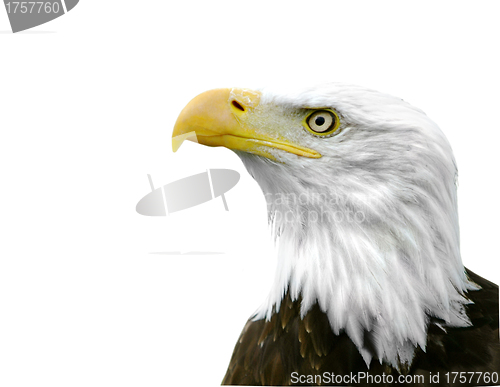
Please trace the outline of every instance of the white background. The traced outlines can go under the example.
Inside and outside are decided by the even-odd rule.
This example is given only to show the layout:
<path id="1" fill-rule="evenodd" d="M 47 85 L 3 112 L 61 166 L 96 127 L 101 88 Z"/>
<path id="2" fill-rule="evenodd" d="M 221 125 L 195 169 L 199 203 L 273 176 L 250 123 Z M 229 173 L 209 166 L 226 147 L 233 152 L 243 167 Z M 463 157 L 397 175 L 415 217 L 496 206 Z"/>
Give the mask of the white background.
<path id="1" fill-rule="evenodd" d="M 235 154 L 228 150 L 186 143 L 174 156 L 169 139 L 178 113 L 196 94 L 215 87 L 255 87 L 277 82 L 347 81 L 394 94 L 421 108 L 442 127 L 453 147 L 460 171 L 459 204 L 464 265 L 498 284 L 500 279 L 498 175 L 500 131 L 498 2 L 319 2 L 283 3 L 230 2 L 100 1 L 83 0 L 69 14 L 25 33 L 11 34 L 6 12 L 0 9 L 0 188 L 0 386 L 122 386 L 219 385 L 237 339 L 247 319 L 265 297 L 276 265 L 267 228 L 264 197 Z M 240 184 L 226 194 L 230 212 L 226 212 L 220 199 L 163 218 L 138 216 L 134 206 L 150 189 L 146 174 L 151 173 L 156 187 L 209 168 L 230 168 L 241 172 Z M 207 251 L 224 253 L 213 255 L 158 255 L 151 252 Z"/>

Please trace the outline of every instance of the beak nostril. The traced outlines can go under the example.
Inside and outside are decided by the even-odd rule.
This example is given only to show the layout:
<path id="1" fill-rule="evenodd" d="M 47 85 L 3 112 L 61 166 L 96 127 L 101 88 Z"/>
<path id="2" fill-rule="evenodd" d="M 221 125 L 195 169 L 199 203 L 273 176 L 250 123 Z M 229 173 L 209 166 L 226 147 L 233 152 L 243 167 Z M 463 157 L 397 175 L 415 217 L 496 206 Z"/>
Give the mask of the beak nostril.
<path id="1" fill-rule="evenodd" d="M 233 106 L 239 110 L 244 112 L 245 110 L 245 108 L 239 103 L 235 100 L 233 100 L 232 103 Z"/>

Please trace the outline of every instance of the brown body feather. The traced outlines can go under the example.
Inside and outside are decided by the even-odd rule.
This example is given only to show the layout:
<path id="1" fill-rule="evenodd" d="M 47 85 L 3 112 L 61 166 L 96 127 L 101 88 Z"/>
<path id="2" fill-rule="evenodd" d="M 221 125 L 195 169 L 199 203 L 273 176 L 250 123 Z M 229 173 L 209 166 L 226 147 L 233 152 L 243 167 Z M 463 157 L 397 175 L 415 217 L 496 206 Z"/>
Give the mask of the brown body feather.
<path id="1" fill-rule="evenodd" d="M 278 312 L 273 314 L 271 321 L 260 320 L 247 322 L 236 345 L 226 374 L 222 383 L 228 385 L 275 385 L 328 384 L 328 378 L 319 378 L 325 375 L 356 375 L 360 372 L 370 375 L 392 375 L 394 383 L 374 383 L 367 377 L 362 380 L 357 379 L 355 385 L 361 386 L 366 385 L 398 385 L 399 372 L 388 364 L 381 364 L 375 357 L 372 361 L 369 370 L 354 344 L 345 333 L 334 336 L 327 317 L 316 303 L 302 320 L 300 314 L 300 300 L 292 301 L 287 293 Z M 498 294 L 498 286 L 469 271 L 469 278 L 480 286 L 481 290 L 468 292 L 468 296 L 474 303 L 466 306 L 467 313 L 473 324 L 470 328 L 446 328 L 446 332 L 436 324 L 438 320 L 431 320 L 428 331 L 426 352 L 418 348 L 411 366 L 402 372 L 406 375 L 423 375 L 423 383 L 404 383 L 413 386 L 460 386 L 499 385 L 478 374 L 471 378 L 471 374 L 466 374 L 466 383 L 459 379 L 462 374 L 453 374 L 453 372 L 471 372 L 496 373 L 500 379 L 500 346 L 498 332 L 499 321 L 498 314 L 499 303 Z M 365 346 L 370 349 L 370 333 L 365 331 Z M 299 375 L 304 375 L 301 383 L 295 383 Z M 314 379 L 307 379 L 308 374 Z"/>

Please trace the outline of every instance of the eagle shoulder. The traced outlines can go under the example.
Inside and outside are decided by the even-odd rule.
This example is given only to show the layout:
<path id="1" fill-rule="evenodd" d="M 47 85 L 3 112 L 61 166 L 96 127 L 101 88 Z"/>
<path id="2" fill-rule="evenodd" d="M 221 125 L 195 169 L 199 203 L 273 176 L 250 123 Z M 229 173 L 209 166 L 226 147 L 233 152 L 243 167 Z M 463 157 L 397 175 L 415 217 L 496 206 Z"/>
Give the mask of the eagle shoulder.
<path id="1" fill-rule="evenodd" d="M 389 365 L 373 360 L 369 369 L 354 344 L 344 332 L 336 336 L 332 331 L 327 316 L 316 303 L 302 319 L 300 315 L 300 299 L 293 301 L 287 292 L 282 302 L 279 310 L 274 309 L 270 320 L 248 320 L 237 342 L 222 385 L 301 385 L 296 378 L 301 375 L 321 375 L 325 373 L 339 375 L 366 373 L 372 375 L 392 375 L 396 380 L 401 373 Z M 432 319 L 429 325 L 426 352 L 418 348 L 410 367 L 401 371 L 405 375 L 424 375 L 426 382 L 422 386 L 454 385 L 446 383 L 445 376 L 446 372 L 496 372 L 500 375 L 500 345 L 498 337 L 498 286 L 467 270 L 470 279 L 482 288 L 466 294 L 473 303 L 467 306 L 467 313 L 473 325 L 467 328 L 441 328 L 438 320 Z M 370 332 L 365 332 L 365 347 L 375 355 L 374 350 L 370 343 Z M 435 375 L 440 373 L 440 383 L 428 383 L 430 375 Z M 457 382 L 461 387 L 477 385 Z M 479 385 L 489 385 L 483 381 Z"/>

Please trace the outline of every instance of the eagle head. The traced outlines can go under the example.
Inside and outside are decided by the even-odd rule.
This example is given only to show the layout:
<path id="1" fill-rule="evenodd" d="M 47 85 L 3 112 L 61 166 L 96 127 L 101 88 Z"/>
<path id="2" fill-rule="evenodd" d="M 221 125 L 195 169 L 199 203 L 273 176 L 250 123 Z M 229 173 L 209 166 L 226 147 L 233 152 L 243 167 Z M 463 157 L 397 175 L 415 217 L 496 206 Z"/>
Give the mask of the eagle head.
<path id="1" fill-rule="evenodd" d="M 210 146 L 224 146 L 235 151 L 262 189 L 268 204 L 269 218 L 278 241 L 278 265 L 274 283 L 267 299 L 256 312 L 254 319 L 270 318 L 288 292 L 293 301 L 300 298 L 303 317 L 316 302 L 327 316 L 334 334 L 347 333 L 359 350 L 368 365 L 373 357 L 397 367 L 410 364 L 417 346 L 425 350 L 428 325 L 437 322 L 444 328 L 469 326 L 470 322 L 463 309 L 467 301 L 464 291 L 477 288 L 467 278 L 460 256 L 456 185 L 457 170 L 451 147 L 440 128 L 420 110 L 398 98 L 357 86 L 333 83 L 299 90 L 285 91 L 275 90 L 219 89 L 206 92 L 193 99 L 181 113 L 174 127 L 173 138 L 174 151 L 182 140 L 194 132 L 199 143 Z M 368 335 L 372 344 L 369 349 L 365 344 Z"/>

